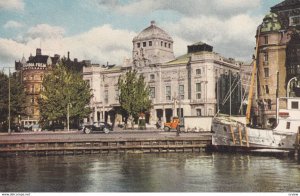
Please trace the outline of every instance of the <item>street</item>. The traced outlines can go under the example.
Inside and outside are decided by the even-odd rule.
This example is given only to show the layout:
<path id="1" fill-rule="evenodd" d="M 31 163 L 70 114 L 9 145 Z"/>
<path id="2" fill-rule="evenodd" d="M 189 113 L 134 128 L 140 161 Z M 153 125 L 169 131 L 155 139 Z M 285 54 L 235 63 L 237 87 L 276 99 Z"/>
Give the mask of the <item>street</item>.
<path id="1" fill-rule="evenodd" d="M 101 139 L 114 139 L 119 138 L 130 139 L 153 138 L 157 138 L 176 137 L 176 131 L 165 132 L 161 130 L 154 129 L 144 130 L 127 130 L 117 129 L 107 134 L 103 133 L 98 133 L 84 134 L 81 130 L 71 131 L 59 131 L 53 132 L 51 131 L 33 132 L 13 133 L 9 135 L 8 133 L 0 133 L 0 142 L 11 141 L 24 141 L 47 140 L 78 140 Z M 207 135 L 212 135 L 208 132 L 197 132 L 199 133 L 192 132 L 188 133 L 182 132 L 179 137 L 197 137 Z"/>

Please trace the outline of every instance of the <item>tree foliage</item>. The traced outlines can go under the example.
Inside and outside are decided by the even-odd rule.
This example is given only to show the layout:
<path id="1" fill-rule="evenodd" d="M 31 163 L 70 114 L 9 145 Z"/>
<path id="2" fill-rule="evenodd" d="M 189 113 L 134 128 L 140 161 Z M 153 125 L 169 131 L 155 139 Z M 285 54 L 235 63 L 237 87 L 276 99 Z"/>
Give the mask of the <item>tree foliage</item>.
<path id="1" fill-rule="evenodd" d="M 11 121 L 13 121 L 17 119 L 19 115 L 23 115 L 25 112 L 25 93 L 23 89 L 23 86 L 20 81 L 16 73 L 10 75 L 10 99 Z M 0 72 L 0 124 L 7 124 L 9 109 L 9 76 L 4 73 L 5 72 Z"/>
<path id="2" fill-rule="evenodd" d="M 144 79 L 143 75 L 137 75 L 137 71 L 136 70 L 132 71 L 130 70 L 124 75 L 119 77 L 118 83 L 118 87 L 120 91 L 119 101 L 121 106 L 122 110 L 126 112 L 128 116 L 130 116 L 134 118 L 138 117 L 138 114 L 142 112 L 148 111 L 151 107 L 152 104 L 150 99 L 149 98 L 149 89 L 144 80 Z"/>
<path id="3" fill-rule="evenodd" d="M 41 117 L 41 121 L 46 123 L 52 121 L 62 122 L 66 122 L 67 118 L 68 106 L 69 104 L 69 116 L 71 121 L 73 122 L 88 116 L 91 112 L 91 109 L 87 107 L 90 101 L 92 94 L 88 83 L 82 79 L 82 77 L 79 73 L 75 73 L 70 71 L 62 64 L 52 69 L 44 78 L 42 84 L 44 89 L 41 93 L 41 97 L 39 100 L 39 105 Z"/>

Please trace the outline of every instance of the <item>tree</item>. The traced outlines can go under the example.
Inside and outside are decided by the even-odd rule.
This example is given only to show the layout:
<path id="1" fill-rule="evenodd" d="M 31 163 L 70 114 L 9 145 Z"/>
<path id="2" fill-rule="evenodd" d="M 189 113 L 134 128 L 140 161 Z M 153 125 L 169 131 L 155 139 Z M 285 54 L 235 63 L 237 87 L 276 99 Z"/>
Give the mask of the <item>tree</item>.
<path id="1" fill-rule="evenodd" d="M 76 121 L 88 116 L 91 112 L 91 109 L 87 106 L 90 102 L 92 95 L 91 91 L 87 82 L 83 80 L 81 74 L 69 71 L 62 63 L 52 69 L 44 78 L 42 84 L 44 89 L 41 93 L 41 97 L 39 100 L 39 105 L 41 117 L 41 122 L 46 123 L 53 122 L 66 123 L 69 110 L 69 116 L 72 122 L 76 124 Z"/>
<path id="2" fill-rule="evenodd" d="M 0 72 L 0 124 L 7 126 L 7 123 L 9 114 L 9 81 L 10 83 L 10 104 L 11 122 L 12 122 L 17 119 L 19 115 L 21 115 L 25 114 L 25 93 L 23 87 L 17 74 L 15 73 L 8 76 L 3 72 Z"/>
<path id="3" fill-rule="evenodd" d="M 131 122 L 133 128 L 134 123 L 134 119 L 136 119 L 137 118 L 139 113 L 147 111 L 150 109 L 152 104 L 150 99 L 149 98 L 149 93 L 150 93 L 149 89 L 144 80 L 144 79 L 143 75 L 141 75 L 137 76 L 137 72 L 136 70 L 132 71 L 130 70 L 124 75 L 119 77 L 118 83 L 118 87 L 120 91 L 119 101 L 121 106 L 121 108 L 127 116 L 131 117 L 132 121 Z"/>

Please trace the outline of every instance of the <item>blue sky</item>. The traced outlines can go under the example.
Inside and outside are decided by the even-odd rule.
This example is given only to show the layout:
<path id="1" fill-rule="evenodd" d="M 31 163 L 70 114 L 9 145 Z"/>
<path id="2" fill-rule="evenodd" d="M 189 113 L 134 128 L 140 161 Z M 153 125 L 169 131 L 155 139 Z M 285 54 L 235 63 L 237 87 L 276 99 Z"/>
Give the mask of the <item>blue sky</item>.
<path id="1" fill-rule="evenodd" d="M 0 66 L 13 66 L 15 60 L 21 59 L 23 54 L 27 59 L 30 53 L 35 54 L 35 48 L 42 46 L 42 53 L 53 56 L 56 52 L 63 56 L 70 50 L 71 58 L 90 59 L 95 63 L 103 64 L 108 61 L 112 63 L 122 64 L 123 59 L 131 57 L 132 43 L 132 38 L 149 25 L 151 20 L 155 20 L 158 26 L 167 31 L 174 40 L 174 50 L 176 57 L 184 53 L 188 44 L 203 41 L 214 46 L 214 50 L 226 57 L 231 57 L 241 60 L 250 61 L 255 43 L 254 37 L 256 28 L 262 21 L 264 15 L 268 13 L 271 7 L 283 0 L 153 0 L 37 0 L 0 0 Z"/>

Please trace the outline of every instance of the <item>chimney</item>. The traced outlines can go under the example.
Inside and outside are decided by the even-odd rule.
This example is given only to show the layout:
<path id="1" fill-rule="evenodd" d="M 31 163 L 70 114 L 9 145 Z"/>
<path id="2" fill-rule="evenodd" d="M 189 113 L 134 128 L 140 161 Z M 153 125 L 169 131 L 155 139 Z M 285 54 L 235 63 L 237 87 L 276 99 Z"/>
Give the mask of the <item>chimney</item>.
<path id="1" fill-rule="evenodd" d="M 68 50 L 68 58 L 67 58 L 69 61 L 70 57 L 70 52 Z"/>
<path id="2" fill-rule="evenodd" d="M 76 62 L 77 64 L 78 60 L 77 58 L 76 58 L 74 58 L 74 62 Z"/>
<path id="3" fill-rule="evenodd" d="M 155 21 L 153 19 L 151 22 L 151 26 L 154 26 L 155 25 Z"/>
<path id="4" fill-rule="evenodd" d="M 37 48 L 36 51 L 36 56 L 42 55 L 41 49 L 39 48 Z"/>

